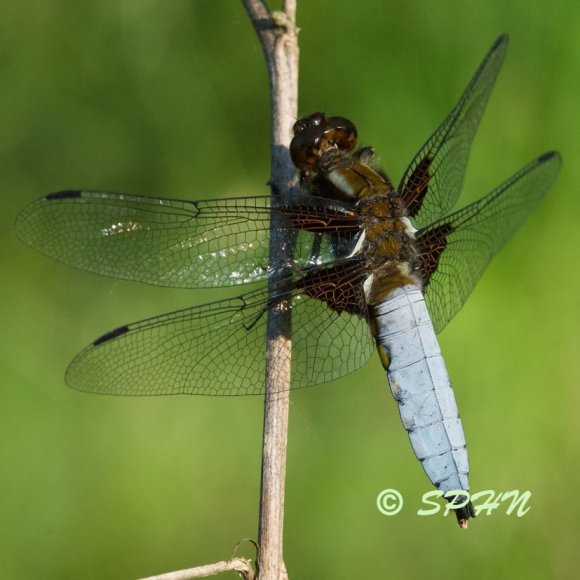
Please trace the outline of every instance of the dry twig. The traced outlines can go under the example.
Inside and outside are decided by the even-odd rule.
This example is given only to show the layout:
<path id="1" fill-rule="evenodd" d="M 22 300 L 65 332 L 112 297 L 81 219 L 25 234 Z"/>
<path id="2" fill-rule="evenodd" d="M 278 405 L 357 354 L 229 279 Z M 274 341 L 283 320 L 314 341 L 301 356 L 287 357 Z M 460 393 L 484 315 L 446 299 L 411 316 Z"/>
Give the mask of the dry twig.
<path id="1" fill-rule="evenodd" d="M 141 579 L 142 580 L 187 580 L 191 579 L 211 576 L 230 571 L 237 571 L 244 580 L 255 580 L 255 574 L 249 560 L 241 558 L 234 558 L 227 561 L 222 561 L 193 568 L 166 573 Z"/>
<path id="2" fill-rule="evenodd" d="M 271 308 L 268 316 L 266 387 L 262 457 L 262 474 L 259 529 L 259 571 L 261 580 L 277 580 L 287 576 L 283 561 L 283 522 L 291 360 L 291 315 L 287 301 L 279 301 Z M 263 0 L 242 0 L 261 42 L 268 69 L 271 99 L 272 133 L 271 168 L 270 183 L 273 195 L 288 193 L 297 187 L 296 173 L 288 154 L 292 125 L 297 116 L 298 74 L 298 57 L 297 30 L 295 24 L 296 0 L 284 0 L 283 11 L 270 13 Z M 270 239 L 270 266 L 273 272 L 282 271 L 291 256 L 292 244 L 277 222 L 273 220 Z M 270 282 L 270 291 L 279 293 L 282 289 L 275 278 Z"/>
<path id="3" fill-rule="evenodd" d="M 288 578 L 283 559 L 283 523 L 291 357 L 291 318 L 287 300 L 280 300 L 268 311 L 266 385 L 262 455 L 262 473 L 259 530 L 259 550 L 258 567 L 260 580 L 284 580 Z M 298 50 L 295 20 L 297 0 L 284 0 L 281 11 L 270 11 L 263 0 L 242 0 L 262 45 L 268 70 L 271 101 L 272 132 L 271 137 L 271 170 L 270 183 L 273 195 L 289 194 L 298 187 L 296 173 L 288 154 L 292 125 L 297 116 L 298 74 Z M 181 580 L 204 577 L 228 571 L 236 571 L 245 578 L 253 580 L 255 576 L 248 560 L 238 558 L 152 577 L 142 580 Z M 273 272 L 282 271 L 292 253 L 292 240 L 286 238 L 279 223 L 273 221 L 270 238 L 270 265 Z M 279 294 L 282 289 L 275 275 L 270 282 L 270 291 Z"/>

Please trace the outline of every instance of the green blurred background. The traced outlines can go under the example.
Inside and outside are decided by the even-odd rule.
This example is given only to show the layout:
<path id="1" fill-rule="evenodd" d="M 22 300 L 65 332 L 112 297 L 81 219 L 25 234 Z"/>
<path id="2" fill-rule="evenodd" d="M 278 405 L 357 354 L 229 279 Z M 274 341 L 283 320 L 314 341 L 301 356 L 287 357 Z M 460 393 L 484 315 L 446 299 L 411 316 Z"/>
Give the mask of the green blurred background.
<path id="1" fill-rule="evenodd" d="M 2 301 L 0 420 L 0 578 L 132 578 L 228 558 L 237 540 L 256 536 L 262 418 L 261 398 L 106 398 L 77 393 L 64 386 L 63 372 L 74 354 L 98 335 L 120 324 L 216 298 L 216 292 L 175 291 L 101 278 L 55 263 L 19 244 L 12 231 L 17 211 L 45 192 L 81 187 L 188 198 L 267 194 L 269 131 L 267 80 L 260 47 L 240 3 L 232 0 L 105 0 L 85 2 L 4 0 L 0 13 L 0 154 Z M 454 384 L 469 443 L 473 490 L 531 490 L 531 511 L 520 519 L 501 510 L 475 520 L 467 532 L 459 531 L 453 518 L 415 516 L 422 493 L 431 489 L 409 446 L 378 359 L 342 381 L 292 394 L 284 553 L 291 578 L 569 578 L 580 567 L 579 448 L 580 310 L 579 306 L 580 160 L 580 3 L 564 0 L 548 2 L 382 1 L 300 1 L 301 114 L 320 109 L 354 119 L 364 142 L 377 148 L 384 167 L 396 181 L 419 146 L 449 111 L 497 34 L 511 34 L 509 54 L 473 149 L 464 200 L 478 198 L 541 152 L 556 147 L 564 156 L 563 173 L 545 202 L 491 266 L 462 312 L 440 338 Z M 374 499 L 383 488 L 398 488 L 407 500 L 404 511 L 392 519 L 379 515 Z"/>

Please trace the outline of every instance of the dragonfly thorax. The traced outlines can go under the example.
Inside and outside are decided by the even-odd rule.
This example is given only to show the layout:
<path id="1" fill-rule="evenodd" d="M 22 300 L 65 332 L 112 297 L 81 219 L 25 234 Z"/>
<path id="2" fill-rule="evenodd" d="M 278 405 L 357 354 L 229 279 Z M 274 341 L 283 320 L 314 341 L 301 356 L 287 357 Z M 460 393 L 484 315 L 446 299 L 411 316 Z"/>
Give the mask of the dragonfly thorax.
<path id="1" fill-rule="evenodd" d="M 300 172 L 302 189 L 307 193 L 315 196 L 354 202 L 360 212 L 363 231 L 362 241 L 353 249 L 352 254 L 360 254 L 364 261 L 368 277 L 365 283 L 365 294 L 371 303 L 382 298 L 384 294 L 399 285 L 410 284 L 420 285 L 417 252 L 415 245 L 415 230 L 406 214 L 405 205 L 388 178 L 377 166 L 374 151 L 367 147 L 353 151 L 356 140 L 356 127 L 349 121 L 341 117 L 326 118 L 322 113 L 315 113 L 297 121 L 294 128 L 295 136 L 290 147 L 293 160 Z"/>

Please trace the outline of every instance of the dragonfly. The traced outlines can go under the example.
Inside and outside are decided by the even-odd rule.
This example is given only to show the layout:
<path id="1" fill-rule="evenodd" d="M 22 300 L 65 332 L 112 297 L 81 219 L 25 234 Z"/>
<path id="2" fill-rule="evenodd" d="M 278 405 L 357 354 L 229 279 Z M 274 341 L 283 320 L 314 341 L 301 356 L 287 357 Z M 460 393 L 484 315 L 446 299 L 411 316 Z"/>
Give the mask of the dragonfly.
<path id="1" fill-rule="evenodd" d="M 266 326 L 268 310 L 283 305 L 291 316 L 292 352 L 277 355 L 291 358 L 291 389 L 328 382 L 359 369 L 377 349 L 412 447 L 432 484 L 450 498 L 462 528 L 475 513 L 469 499 L 469 468 L 465 436 L 451 384 L 436 336 L 461 308 L 491 259 L 529 216 L 555 182 L 562 160 L 554 150 L 540 155 L 489 194 L 458 210 L 454 209 L 460 195 L 472 143 L 506 53 L 508 39 L 504 34 L 496 40 L 455 106 L 414 157 L 396 187 L 379 167 L 372 147 L 357 148 L 357 129 L 350 120 L 315 112 L 295 122 L 289 154 L 300 175 L 300 191 L 288 196 L 259 196 L 201 200 L 179 200 L 86 190 L 62 191 L 47 195 L 23 210 L 16 222 L 17 235 L 29 246 L 57 260 L 101 275 L 174 288 L 205 288 L 260 283 L 239 296 L 187 308 L 118 327 L 99 337 L 75 357 L 66 371 L 66 382 L 75 389 L 109 395 L 247 395 L 264 393 Z M 290 240 L 274 266 L 269 249 L 272 232 L 283 234 Z"/>

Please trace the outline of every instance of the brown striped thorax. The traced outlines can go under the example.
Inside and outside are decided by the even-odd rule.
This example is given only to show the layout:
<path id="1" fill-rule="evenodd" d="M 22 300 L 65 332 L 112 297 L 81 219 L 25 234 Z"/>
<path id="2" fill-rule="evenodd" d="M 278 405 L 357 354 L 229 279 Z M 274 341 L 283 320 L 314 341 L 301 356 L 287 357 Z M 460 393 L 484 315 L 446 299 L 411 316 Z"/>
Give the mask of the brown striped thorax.
<path id="1" fill-rule="evenodd" d="M 365 290 L 369 305 L 381 300 L 394 288 L 406 284 L 422 285 L 419 254 L 415 246 L 415 231 L 408 218 L 403 198 L 397 193 L 388 177 L 378 166 L 373 148 L 366 147 L 356 150 L 357 132 L 355 125 L 344 117 L 327 117 L 322 113 L 318 112 L 299 119 L 294 125 L 294 137 L 290 145 L 291 158 L 299 171 L 302 189 L 315 196 L 354 202 L 359 212 L 361 233 L 355 251 L 360 253 L 366 263 L 367 283 Z"/>

